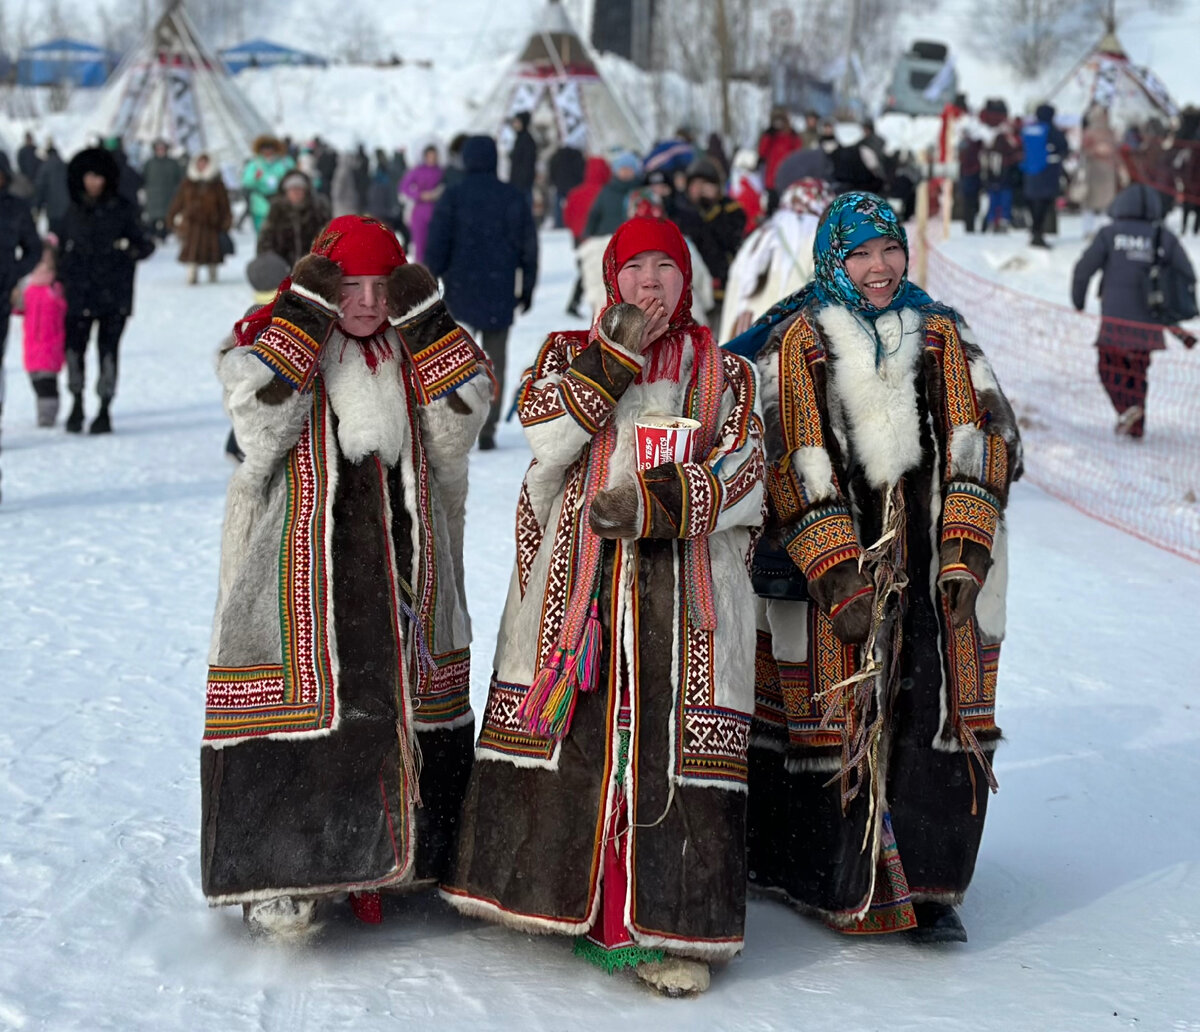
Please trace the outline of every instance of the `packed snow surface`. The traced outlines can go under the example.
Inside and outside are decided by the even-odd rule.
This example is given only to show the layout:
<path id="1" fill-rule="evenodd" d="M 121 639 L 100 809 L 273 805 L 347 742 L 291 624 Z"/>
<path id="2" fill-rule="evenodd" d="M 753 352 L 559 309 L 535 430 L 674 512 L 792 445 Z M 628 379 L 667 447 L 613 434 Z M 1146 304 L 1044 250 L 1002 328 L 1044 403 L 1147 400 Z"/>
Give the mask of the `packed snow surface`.
<path id="1" fill-rule="evenodd" d="M 240 270 L 254 243 L 239 235 L 239 254 L 216 285 L 187 286 L 170 244 L 139 271 L 137 311 L 126 332 L 112 436 L 78 437 L 34 427 L 34 402 L 20 365 L 20 322 L 14 319 L 7 364 L 0 541 L 0 673 L 5 712 L 0 734 L 0 1029 L 78 1030 L 523 1029 L 745 1029 L 1197 1030 L 1200 1022 L 1200 635 L 1196 634 L 1200 568 L 1119 533 L 1021 483 L 1012 492 L 1009 636 L 1001 660 L 999 779 L 976 875 L 962 912 L 970 943 L 922 949 L 902 938 L 845 938 L 771 901 L 749 904 L 745 953 L 715 974 L 711 991 L 695 1000 L 663 1000 L 621 975 L 610 977 L 573 956 L 565 937 L 530 937 L 459 917 L 431 895 L 388 899 L 382 926 L 358 925 L 346 910 L 313 947 L 295 952 L 248 940 L 237 909 L 208 910 L 200 892 L 198 751 L 224 492 L 231 468 L 221 451 L 227 426 L 213 369 L 214 348 L 251 299 Z M 476 631 L 473 697 L 481 710 L 513 553 L 511 528 L 519 481 L 529 456 L 518 425 L 502 425 L 495 453 L 473 453 L 466 548 L 468 589 Z M 509 391 L 547 330 L 577 324 L 562 315 L 574 271 L 564 233 L 543 235 L 543 273 L 533 310 L 512 331 Z"/>

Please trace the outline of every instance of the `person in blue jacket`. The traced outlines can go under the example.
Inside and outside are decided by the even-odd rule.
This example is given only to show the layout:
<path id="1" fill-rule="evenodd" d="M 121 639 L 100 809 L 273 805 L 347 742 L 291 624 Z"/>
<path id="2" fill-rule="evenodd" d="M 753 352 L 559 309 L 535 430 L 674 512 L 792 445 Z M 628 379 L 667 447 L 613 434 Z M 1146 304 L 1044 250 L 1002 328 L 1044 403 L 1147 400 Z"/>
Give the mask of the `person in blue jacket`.
<path id="1" fill-rule="evenodd" d="M 1024 175 L 1023 192 L 1031 213 L 1031 246 L 1046 248 L 1050 246 L 1045 239 L 1047 220 L 1061 191 L 1064 179 L 1063 162 L 1070 149 L 1065 134 L 1054 125 L 1055 108 L 1049 104 L 1042 104 L 1035 109 L 1036 120 L 1025 124 L 1022 129 L 1023 157 L 1020 169 Z"/>
<path id="2" fill-rule="evenodd" d="M 433 212 L 423 260 L 431 272 L 443 280 L 445 302 L 455 320 L 475 332 L 493 367 L 498 389 L 479 437 L 480 450 L 492 450 L 500 402 L 503 397 L 508 333 L 518 304 L 522 312 L 530 311 L 538 270 L 538 242 L 531 209 L 523 192 L 497 178 L 497 143 L 489 136 L 472 136 L 462 148 L 463 179 L 444 191 Z"/>

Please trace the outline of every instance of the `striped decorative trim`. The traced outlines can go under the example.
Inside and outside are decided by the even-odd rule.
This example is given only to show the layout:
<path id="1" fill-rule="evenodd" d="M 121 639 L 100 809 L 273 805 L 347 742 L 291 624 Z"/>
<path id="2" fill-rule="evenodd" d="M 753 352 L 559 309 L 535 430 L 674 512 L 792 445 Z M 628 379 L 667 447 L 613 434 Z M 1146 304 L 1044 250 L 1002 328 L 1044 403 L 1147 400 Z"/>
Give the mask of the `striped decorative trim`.
<path id="1" fill-rule="evenodd" d="M 942 513 L 942 540 L 964 539 L 974 541 L 990 551 L 1000 516 L 1000 502 L 995 496 L 980 486 L 967 482 L 955 482 L 948 485 Z"/>
<path id="2" fill-rule="evenodd" d="M 463 719 L 470 711 L 470 648 L 433 656 L 436 668 L 428 679 L 428 683 L 421 686 L 416 696 L 414 704 L 414 721 L 423 726 L 450 724 Z"/>
<path id="3" fill-rule="evenodd" d="M 469 336 L 456 325 L 451 331 L 413 355 L 413 361 L 421 403 L 432 401 L 456 389 L 480 372 L 477 348 Z"/>
<path id="4" fill-rule="evenodd" d="M 516 714 L 530 686 L 500 682 L 493 679 L 486 704 L 481 732 L 477 744 L 478 749 L 520 759 L 534 760 L 547 763 L 551 761 L 557 743 L 553 738 L 539 736 L 529 732 Z"/>
<path id="5" fill-rule="evenodd" d="M 845 559 L 858 559 L 861 553 L 848 508 L 842 504 L 814 510 L 806 515 L 785 535 L 784 544 L 790 556 L 808 580 L 814 580 Z"/>
<path id="6" fill-rule="evenodd" d="M 314 338 L 292 323 L 276 318 L 258 337 L 251 349 L 252 353 L 297 391 L 306 392 L 310 389 L 317 368 L 320 345 Z"/>

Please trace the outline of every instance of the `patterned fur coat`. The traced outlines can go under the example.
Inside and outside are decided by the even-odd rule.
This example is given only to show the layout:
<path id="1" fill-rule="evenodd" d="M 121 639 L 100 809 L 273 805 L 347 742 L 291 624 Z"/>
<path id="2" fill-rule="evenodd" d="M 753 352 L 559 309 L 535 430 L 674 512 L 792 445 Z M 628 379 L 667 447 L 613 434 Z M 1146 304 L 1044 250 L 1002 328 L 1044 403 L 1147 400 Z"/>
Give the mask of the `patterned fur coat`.
<path id="1" fill-rule="evenodd" d="M 683 414 L 694 361 L 691 339 L 685 340 L 680 381 L 633 382 L 643 362 L 601 336 L 590 344 L 583 333 L 558 333 L 547 339 L 522 389 L 518 409 L 535 457 L 522 485 L 517 515 L 517 560 L 501 625 L 494 673 L 462 822 L 457 866 L 443 893 L 457 909 L 529 931 L 578 934 L 591 928 L 600 904 L 601 856 L 607 815 L 613 810 L 619 761 L 618 699 L 629 692 L 631 746 L 622 777 L 632 833 L 625 861 L 629 888 L 624 924 L 637 945 L 708 958 L 729 956 L 741 949 L 745 892 L 744 836 L 747 744 L 753 703 L 754 615 L 746 561 L 764 506 L 761 428 L 753 370 L 738 357 L 719 351 L 719 426 L 710 456 L 673 468 L 684 472 L 668 491 L 655 491 L 636 469 L 634 421 L 643 414 Z M 607 486 L 632 479 L 640 485 L 639 524 L 648 526 L 647 505 L 664 506 L 676 534 L 605 541 L 600 573 L 601 656 L 597 690 L 580 694 L 569 732 L 561 742 L 529 733 L 515 713 L 553 646 L 563 619 L 580 521 L 587 519 L 581 496 L 593 436 L 612 419 L 618 426 Z M 717 617 L 714 632 L 691 627 L 685 610 L 680 538 L 704 540 L 710 553 Z"/>
<path id="2" fill-rule="evenodd" d="M 334 327 L 332 313 L 289 291 L 276 303 L 273 321 L 251 346 L 230 348 L 218 360 L 228 408 L 246 458 L 231 480 L 223 533 L 220 584 L 211 648 L 202 772 L 204 892 L 212 904 L 385 886 L 441 875 L 470 766 L 474 721 L 469 700 L 470 625 L 464 591 L 462 543 L 469 452 L 488 409 L 491 388 L 481 353 L 452 320 L 435 294 L 387 330 L 371 357 Z"/>
<path id="3" fill-rule="evenodd" d="M 771 510 L 767 536 L 780 542 L 807 579 L 809 600 L 760 600 L 755 734 L 751 749 L 750 862 L 751 880 L 851 931 L 889 931 L 912 926 L 910 899 L 960 900 L 973 872 L 987 801 L 991 757 L 1000 735 L 994 719 L 997 660 L 1005 628 L 1006 540 L 1003 512 L 1011 476 L 1020 469 L 1019 439 L 1012 411 L 980 349 L 958 319 L 908 308 L 879 316 L 874 327 L 840 305 L 821 308 L 814 302 L 776 329 L 757 359 L 763 387 Z M 870 637 L 865 645 L 844 644 L 834 633 L 830 616 L 839 601 L 829 585 L 861 564 L 868 577 L 875 576 Z M 957 627 L 938 584 L 952 570 L 983 582 L 972 617 Z"/>

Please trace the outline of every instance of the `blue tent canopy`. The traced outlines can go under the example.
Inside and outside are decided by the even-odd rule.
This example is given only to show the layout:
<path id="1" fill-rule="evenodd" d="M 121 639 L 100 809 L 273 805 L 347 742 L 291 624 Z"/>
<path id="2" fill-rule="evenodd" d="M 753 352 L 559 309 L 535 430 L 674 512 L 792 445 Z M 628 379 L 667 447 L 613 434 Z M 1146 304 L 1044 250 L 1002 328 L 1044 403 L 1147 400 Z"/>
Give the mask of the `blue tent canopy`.
<path id="1" fill-rule="evenodd" d="M 287 47 L 262 39 L 255 39 L 221 50 L 219 54 L 231 74 L 235 74 L 247 68 L 268 68 L 280 65 L 289 66 L 302 65 L 324 67 L 329 63 L 322 57 L 303 51 Z"/>
<path id="2" fill-rule="evenodd" d="M 76 40 L 61 38 L 25 48 L 18 55 L 17 84 L 29 86 L 47 86 L 69 83 L 82 87 L 102 87 L 116 61 L 104 48 Z"/>

